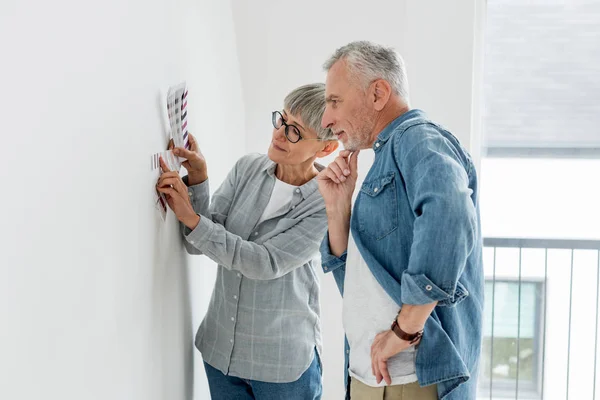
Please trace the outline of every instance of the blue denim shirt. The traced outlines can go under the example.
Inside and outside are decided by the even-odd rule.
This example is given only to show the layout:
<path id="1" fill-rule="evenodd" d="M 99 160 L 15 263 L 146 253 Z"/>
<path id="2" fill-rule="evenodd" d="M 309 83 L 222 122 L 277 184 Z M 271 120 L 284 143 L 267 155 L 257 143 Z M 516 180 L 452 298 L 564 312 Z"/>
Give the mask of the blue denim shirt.
<path id="1" fill-rule="evenodd" d="M 446 400 L 468 400 L 476 398 L 477 377 L 481 346 L 484 283 L 476 169 L 468 153 L 453 135 L 428 119 L 421 110 L 411 110 L 391 122 L 379 135 L 373 146 L 375 160 L 363 183 L 354 205 L 351 218 L 351 232 L 360 252 L 376 279 L 400 308 L 403 304 L 420 305 L 434 302 L 438 303 L 425 325 L 423 338 L 417 350 L 416 369 L 418 380 L 421 386 L 437 384 L 439 398 Z M 342 295 L 345 270 L 346 252 L 338 258 L 330 253 L 328 233 L 321 244 L 322 264 L 325 272 L 332 272 Z M 348 387 L 348 344 L 346 340 L 346 387 Z"/>

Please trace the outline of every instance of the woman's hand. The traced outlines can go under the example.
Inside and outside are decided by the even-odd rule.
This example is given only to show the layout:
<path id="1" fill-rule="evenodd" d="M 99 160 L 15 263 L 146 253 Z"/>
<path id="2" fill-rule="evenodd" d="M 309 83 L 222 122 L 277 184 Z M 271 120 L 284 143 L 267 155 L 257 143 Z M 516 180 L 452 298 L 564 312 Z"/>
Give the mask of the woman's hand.
<path id="1" fill-rule="evenodd" d="M 168 149 L 173 151 L 175 155 L 187 159 L 182 164 L 186 169 L 188 173 L 188 185 L 193 186 L 202 183 L 208 178 L 206 161 L 199 148 L 196 140 L 193 135 L 188 133 L 190 148 L 190 150 L 182 148 L 174 148 L 173 141 L 170 141 Z"/>
<path id="2" fill-rule="evenodd" d="M 157 184 L 157 190 L 165 195 L 169 206 L 177 216 L 178 220 L 184 224 L 190 229 L 194 230 L 200 220 L 200 218 L 193 209 L 188 193 L 187 187 L 177 172 L 170 171 L 161 156 L 160 163 L 163 172 L 160 177 Z"/>

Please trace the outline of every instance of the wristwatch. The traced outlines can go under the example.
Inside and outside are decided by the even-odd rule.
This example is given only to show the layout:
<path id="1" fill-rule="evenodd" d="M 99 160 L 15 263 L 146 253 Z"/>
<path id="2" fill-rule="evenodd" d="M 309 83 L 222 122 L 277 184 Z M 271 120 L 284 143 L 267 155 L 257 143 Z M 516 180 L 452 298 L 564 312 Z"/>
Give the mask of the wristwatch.
<path id="1" fill-rule="evenodd" d="M 412 345 L 416 343 L 422 338 L 423 334 L 423 330 L 417 332 L 412 334 L 407 333 L 402 330 L 398 324 L 397 320 L 395 319 L 392 324 L 391 326 L 391 330 L 402 340 L 407 341 Z"/>

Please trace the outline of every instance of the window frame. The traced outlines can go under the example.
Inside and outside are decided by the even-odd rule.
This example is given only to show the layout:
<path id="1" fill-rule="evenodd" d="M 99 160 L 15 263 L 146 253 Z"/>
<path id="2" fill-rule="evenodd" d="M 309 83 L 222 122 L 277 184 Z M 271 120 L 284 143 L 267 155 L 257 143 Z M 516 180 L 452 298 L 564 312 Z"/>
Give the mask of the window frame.
<path id="1" fill-rule="evenodd" d="M 544 303 L 545 301 L 544 296 L 547 283 L 543 278 L 520 278 L 514 277 L 490 278 L 486 277 L 485 284 L 505 283 L 518 285 L 521 284 L 533 284 L 535 287 L 534 291 L 535 295 L 535 309 L 534 334 L 533 338 L 534 358 L 533 372 L 534 380 L 525 382 L 521 379 L 519 379 L 518 391 L 519 389 L 518 397 L 522 399 L 539 399 L 542 393 L 543 375 L 544 341 Z M 501 379 L 485 376 L 489 371 L 484 371 L 482 367 L 478 384 L 478 391 L 481 393 L 490 393 L 490 382 L 493 390 L 492 396 L 495 398 L 514 398 L 516 387 L 516 379 Z M 484 315 L 484 323 L 490 322 L 488 316 Z M 493 337 L 484 335 L 482 339 L 490 339 Z M 489 358 L 493 364 L 490 350 Z M 491 301 L 491 299 L 486 299 L 486 301 Z M 494 304 L 491 305 L 493 310 Z"/>

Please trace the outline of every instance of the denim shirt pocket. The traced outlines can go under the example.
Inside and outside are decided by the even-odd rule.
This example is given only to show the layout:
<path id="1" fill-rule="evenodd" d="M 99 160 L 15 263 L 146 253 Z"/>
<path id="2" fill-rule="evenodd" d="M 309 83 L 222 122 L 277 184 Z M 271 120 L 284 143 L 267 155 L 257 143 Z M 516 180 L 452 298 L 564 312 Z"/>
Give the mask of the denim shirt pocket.
<path id="1" fill-rule="evenodd" d="M 362 234 L 380 241 L 398 228 L 398 222 L 397 191 L 395 181 L 395 175 L 392 171 L 391 173 L 372 179 L 363 183 L 356 202 L 357 206 L 357 213 L 358 231 Z"/>

